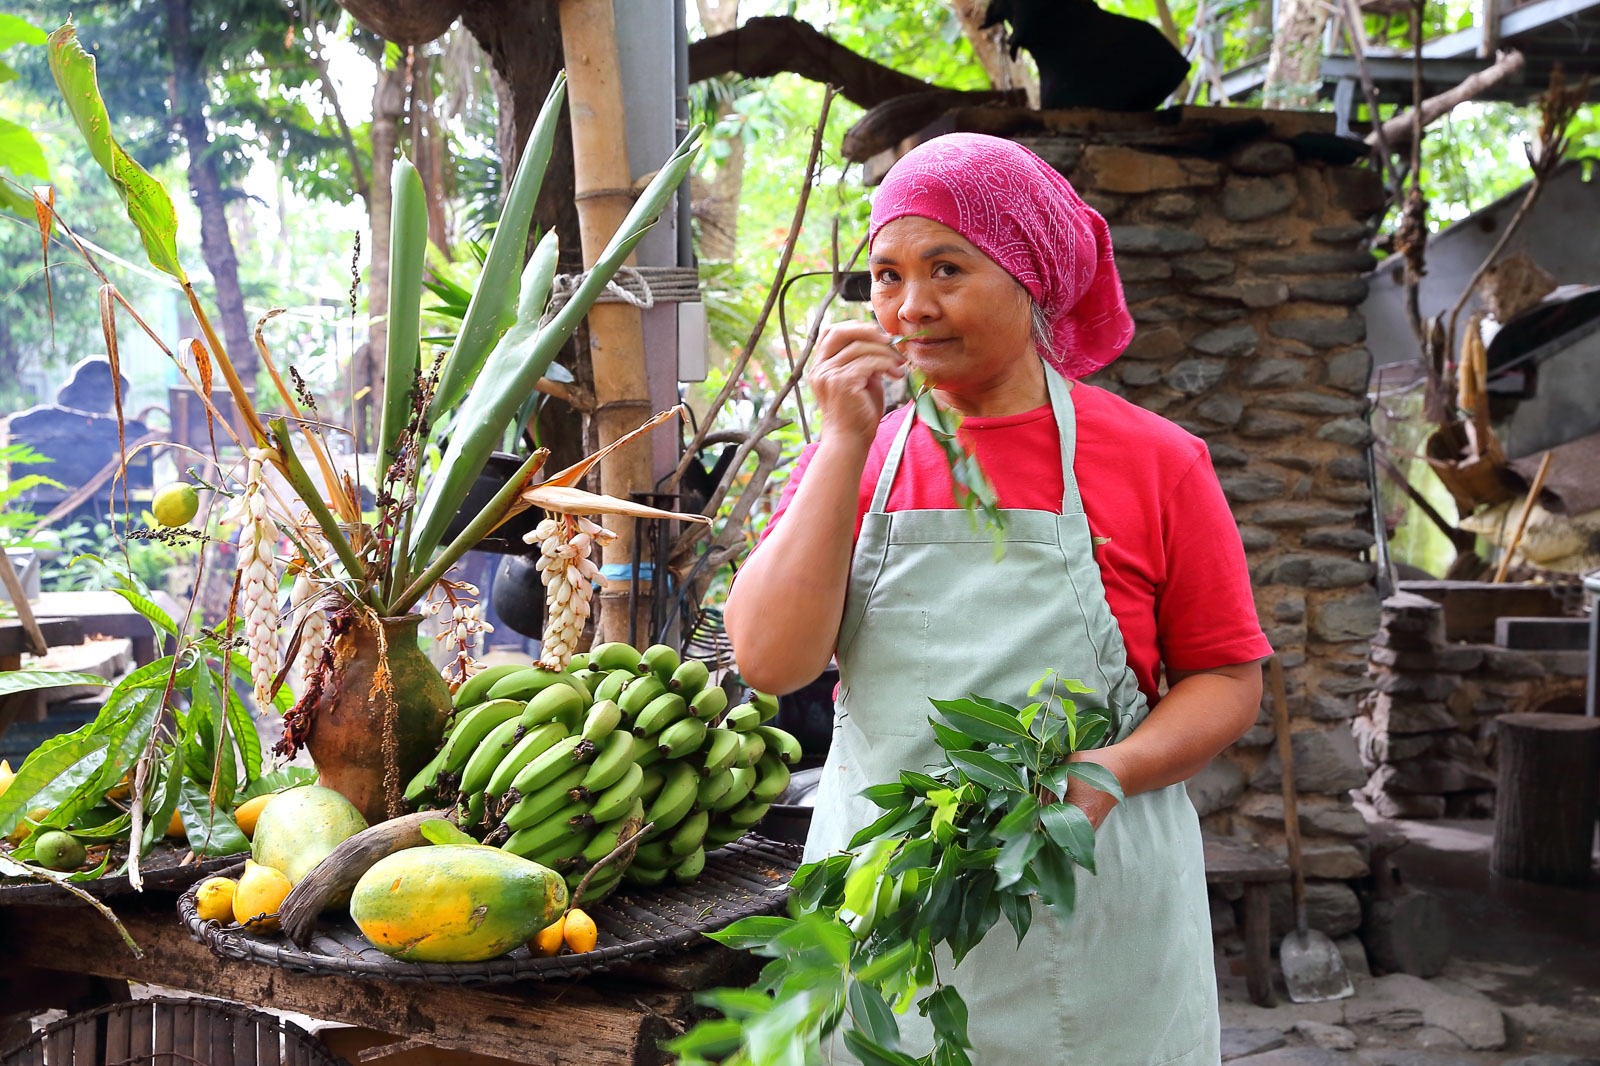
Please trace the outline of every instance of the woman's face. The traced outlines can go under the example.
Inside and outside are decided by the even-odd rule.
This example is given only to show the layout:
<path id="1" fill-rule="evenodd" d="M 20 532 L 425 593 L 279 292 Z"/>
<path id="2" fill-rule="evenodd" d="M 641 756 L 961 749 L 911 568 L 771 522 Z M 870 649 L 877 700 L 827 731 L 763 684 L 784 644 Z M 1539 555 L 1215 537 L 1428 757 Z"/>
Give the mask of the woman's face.
<path id="1" fill-rule="evenodd" d="M 904 216 L 885 224 L 875 237 L 869 263 L 872 280 L 872 306 L 881 328 L 892 334 L 925 334 L 900 345 L 912 366 L 943 390 L 960 393 L 990 390 L 1037 362 L 1031 335 L 1030 303 L 1025 290 L 1013 277 L 955 230 L 920 216 Z"/>

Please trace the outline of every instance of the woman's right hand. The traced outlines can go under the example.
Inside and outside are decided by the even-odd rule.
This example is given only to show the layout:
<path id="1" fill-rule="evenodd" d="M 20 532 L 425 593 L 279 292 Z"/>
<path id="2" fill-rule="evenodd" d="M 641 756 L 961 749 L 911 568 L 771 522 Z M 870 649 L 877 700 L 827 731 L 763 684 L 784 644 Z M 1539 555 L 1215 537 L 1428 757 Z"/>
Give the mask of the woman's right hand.
<path id="1" fill-rule="evenodd" d="M 904 356 L 888 343 L 888 335 L 873 322 L 837 322 L 825 328 L 818 340 L 814 361 L 808 377 L 813 393 L 824 414 L 823 437 L 835 436 L 867 445 L 873 440 L 885 411 L 883 376 L 902 377 L 908 368 Z"/>

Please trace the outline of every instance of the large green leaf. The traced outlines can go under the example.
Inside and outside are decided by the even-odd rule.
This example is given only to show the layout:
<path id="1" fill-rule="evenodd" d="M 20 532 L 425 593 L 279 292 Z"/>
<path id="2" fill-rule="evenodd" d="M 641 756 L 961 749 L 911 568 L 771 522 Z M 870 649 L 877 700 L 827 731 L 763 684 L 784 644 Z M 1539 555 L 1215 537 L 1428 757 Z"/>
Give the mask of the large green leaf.
<path id="1" fill-rule="evenodd" d="M 1086 761 L 1064 763 L 1050 769 L 1042 777 L 1044 785 L 1059 796 L 1064 796 L 1071 778 L 1078 778 L 1098 790 L 1111 795 L 1120 802 L 1125 798 L 1120 784 L 1113 772 L 1100 764 Z"/>
<path id="2" fill-rule="evenodd" d="M 537 333 L 537 337 L 521 355 L 511 374 L 480 374 L 462 410 L 438 473 L 431 481 L 418 516 L 418 531 L 412 556 L 413 569 L 419 572 L 439 542 L 462 497 L 445 494 L 446 484 L 458 492 L 460 484 L 470 485 L 481 471 L 511 418 L 619 269 L 650 228 L 692 166 L 701 129 L 693 127 L 648 184 L 566 304 Z"/>
<path id="3" fill-rule="evenodd" d="M 745 949 L 766 944 L 769 940 L 795 924 L 793 919 L 774 916 L 754 916 L 734 922 L 719 932 L 706 934 L 711 938 L 731 948 Z"/>
<path id="4" fill-rule="evenodd" d="M 183 780 L 178 797 L 178 806 L 190 847 L 199 858 L 242 853 L 250 850 L 250 844 L 224 805 L 212 805 L 206 791 L 191 780 Z"/>
<path id="5" fill-rule="evenodd" d="M 48 177 L 48 166 L 41 147 L 31 132 L 19 124 L 0 118 L 0 158 L 13 175 L 32 175 L 42 180 Z"/>
<path id="6" fill-rule="evenodd" d="M 1024 784 L 1016 769 L 982 752 L 951 752 L 948 756 L 950 762 L 959 768 L 971 779 L 987 787 L 1018 791 L 1023 790 Z"/>
<path id="7" fill-rule="evenodd" d="M 875 987 L 860 980 L 850 982 L 848 993 L 848 1001 L 853 1019 L 858 1027 L 877 1045 L 892 1052 L 899 1051 L 900 1032 L 892 1010 Z"/>
<path id="8" fill-rule="evenodd" d="M 17 15 L 0 13 L 0 52 L 16 44 L 40 45 L 45 43 L 47 39 L 45 32 L 37 28 Z"/>
<path id="9" fill-rule="evenodd" d="M 1077 805 L 1069 803 L 1056 803 L 1045 808 L 1041 818 L 1046 831 L 1054 842 L 1065 850 L 1079 865 L 1086 868 L 1092 875 L 1095 871 L 1094 858 L 1095 830 L 1087 815 Z"/>
<path id="10" fill-rule="evenodd" d="M 79 672 L 33 670 L 0 671 L 0 697 L 37 690 L 80 685 L 105 686 L 111 684 L 107 679 L 98 675 Z"/>
<path id="11" fill-rule="evenodd" d="M 415 166 L 403 156 L 393 164 L 392 175 L 386 369 L 378 455 L 381 465 L 379 481 L 397 457 L 397 443 L 410 417 L 412 394 L 420 364 L 419 336 L 421 285 L 428 241 L 427 196 Z"/>
<path id="12" fill-rule="evenodd" d="M 254 778 L 247 787 L 237 793 L 235 800 L 240 803 L 257 796 L 281 791 L 313 783 L 318 776 L 315 768 L 288 766 Z"/>
<path id="13" fill-rule="evenodd" d="M 43 745 L 25 760 L 5 793 L 0 796 L 0 837 L 9 834 L 30 810 L 41 807 L 52 809 L 69 797 L 85 782 L 92 779 L 105 761 L 108 739 L 80 730 L 65 737 L 53 738 L 55 742 Z"/>
<path id="14" fill-rule="evenodd" d="M 929 700 L 949 726 L 975 739 L 996 743 L 1009 744 L 1031 736 L 1015 715 L 996 710 L 970 699 L 946 700 Z"/>
<path id="15" fill-rule="evenodd" d="M 111 589 L 123 598 L 140 614 L 155 626 L 157 639 L 166 635 L 177 636 L 179 631 L 178 625 L 164 609 L 135 589 L 124 587 Z"/>
<path id="16" fill-rule="evenodd" d="M 163 186 L 130 157 L 114 138 L 111 121 L 97 85 L 94 58 L 84 51 L 77 38 L 76 28 L 70 21 L 49 35 L 49 64 L 64 101 L 93 157 L 111 180 L 143 242 L 151 264 L 184 283 L 188 281 L 177 255 L 177 218 L 171 198 Z"/>
<path id="17" fill-rule="evenodd" d="M 473 291 L 454 345 L 442 368 L 433 403 L 434 417 L 455 409 L 483 367 L 486 356 L 508 324 L 505 320 L 517 292 L 514 285 L 523 261 L 534 210 L 557 132 L 565 90 L 564 71 L 554 81 L 520 158 L 476 286 Z"/>

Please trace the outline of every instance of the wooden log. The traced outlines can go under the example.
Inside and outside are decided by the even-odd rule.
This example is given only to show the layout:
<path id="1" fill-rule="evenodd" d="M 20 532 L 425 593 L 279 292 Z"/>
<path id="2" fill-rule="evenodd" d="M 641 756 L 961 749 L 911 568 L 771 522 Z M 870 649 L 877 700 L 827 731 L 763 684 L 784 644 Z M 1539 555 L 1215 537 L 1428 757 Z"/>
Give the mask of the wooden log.
<path id="1" fill-rule="evenodd" d="M 107 922 L 85 918 L 62 922 L 63 909 L 17 906 L 0 908 L 0 944 L 7 945 L 6 965 L 61 969 L 137 981 L 280 1010 L 300 1012 L 319 1019 L 423 1038 L 432 1045 L 548 1066 L 589 1066 L 662 1063 L 668 1059 L 657 1044 L 687 1022 L 693 1009 L 691 994 L 605 978 L 468 987 L 298 974 L 267 965 L 218 958 L 186 935 L 168 902 L 161 905 L 141 900 L 117 903 L 118 915 L 147 954 L 135 960 Z M 259 1049 L 259 1062 L 277 1062 L 277 1057 Z"/>
<path id="2" fill-rule="evenodd" d="M 370 827 L 345 840 L 311 870 L 289 893 L 279 910 L 279 924 L 290 940 L 302 948 L 309 947 L 318 915 L 338 897 L 349 893 L 364 874 L 380 860 L 399 851 L 426 845 L 420 826 L 429 820 L 448 820 L 448 812 L 425 811 L 399 817 Z"/>
<path id="3" fill-rule="evenodd" d="M 1525 713 L 1498 716 L 1499 772 L 1491 868 L 1498 875 L 1539 882 L 1576 883 L 1589 879 L 1597 801 L 1600 797 L 1600 719 L 1565 714 Z"/>

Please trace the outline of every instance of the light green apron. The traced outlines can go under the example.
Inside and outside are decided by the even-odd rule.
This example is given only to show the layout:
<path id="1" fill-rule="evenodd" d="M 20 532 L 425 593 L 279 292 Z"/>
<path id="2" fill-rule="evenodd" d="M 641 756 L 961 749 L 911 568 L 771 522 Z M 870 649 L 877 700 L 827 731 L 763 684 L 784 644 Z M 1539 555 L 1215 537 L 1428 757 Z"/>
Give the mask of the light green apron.
<path id="1" fill-rule="evenodd" d="M 837 652 L 841 678 L 832 745 L 824 768 L 805 856 L 808 862 L 844 848 L 853 833 L 882 813 L 858 792 L 941 760 L 928 719 L 928 698 L 955 698 L 972 692 L 1020 705 L 1028 687 L 1050 668 L 1095 688 L 1119 715 L 1121 740 L 1147 715 L 1148 707 L 1127 661 L 1120 629 L 1106 602 L 1091 535 L 1073 474 L 1075 423 L 1069 386 L 1047 367 L 1049 396 L 1059 429 L 1065 490 L 1062 513 L 1011 509 L 1004 559 L 993 561 L 990 536 L 959 509 L 885 511 L 914 416 L 907 417 L 889 453 L 856 545 Z M 1181 784 L 1132 797 L 1114 808 L 1096 835 L 1097 876 L 1078 870 L 1076 913 L 1061 922 L 1035 900 L 1034 921 L 1021 948 L 1003 919 L 954 971 L 945 953 L 939 973 L 957 986 L 969 1008 L 975 1066 L 1058 1066 L 1214 1066 L 1220 1061 L 1218 1012 L 1201 840 L 1197 816 Z M 912 1009 L 900 1018 L 903 1051 L 919 1056 L 931 1048 L 931 1027 Z M 836 1037 L 831 1061 L 853 1062 Z"/>

